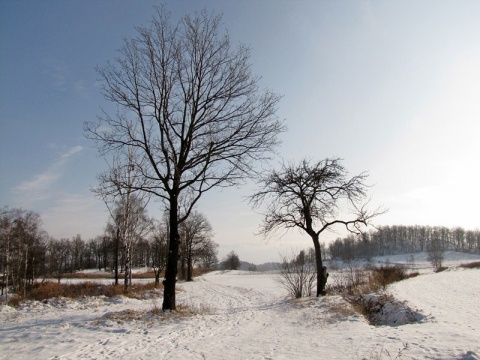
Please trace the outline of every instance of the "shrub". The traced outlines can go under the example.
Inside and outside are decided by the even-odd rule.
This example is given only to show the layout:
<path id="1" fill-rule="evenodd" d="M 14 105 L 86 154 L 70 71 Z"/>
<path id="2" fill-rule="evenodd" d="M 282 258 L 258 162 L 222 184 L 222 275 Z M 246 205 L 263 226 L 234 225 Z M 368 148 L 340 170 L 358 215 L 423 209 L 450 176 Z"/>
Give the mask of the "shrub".
<path id="1" fill-rule="evenodd" d="M 292 298 L 299 298 L 312 295 L 313 289 L 317 276 L 315 265 L 308 262 L 305 256 L 305 251 L 301 251 L 299 255 L 293 253 L 288 257 L 283 255 L 281 264 L 279 267 L 279 271 L 280 275 L 278 280 L 284 287 Z"/>
<path id="2" fill-rule="evenodd" d="M 340 271 L 334 273 L 330 276 L 332 284 L 327 285 L 326 290 L 328 293 L 339 294 L 353 295 L 361 293 L 368 291 L 364 288 L 368 287 L 368 276 L 369 272 L 363 269 L 358 268 L 351 266 L 348 269 Z"/>
<path id="3" fill-rule="evenodd" d="M 351 266 L 348 270 L 343 271 L 332 274 L 332 280 L 333 284 L 327 287 L 327 291 L 330 293 L 349 295 L 356 295 L 384 290 L 389 284 L 419 275 L 419 272 L 409 273 L 403 266 L 383 266 L 378 268 L 374 267 L 369 267 L 366 269 L 355 268 Z"/>
<path id="4" fill-rule="evenodd" d="M 384 289 L 390 284 L 394 282 L 400 281 L 408 278 L 407 273 L 405 268 L 401 266 L 382 266 L 378 268 L 373 268 L 371 272 L 369 281 L 373 286 L 375 288 L 379 288 Z"/>

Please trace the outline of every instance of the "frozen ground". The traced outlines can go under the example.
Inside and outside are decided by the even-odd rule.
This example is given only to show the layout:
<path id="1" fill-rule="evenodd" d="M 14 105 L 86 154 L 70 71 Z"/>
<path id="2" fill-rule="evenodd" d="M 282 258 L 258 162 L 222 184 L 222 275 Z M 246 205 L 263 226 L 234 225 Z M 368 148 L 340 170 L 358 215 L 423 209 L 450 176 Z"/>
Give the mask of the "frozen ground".
<path id="1" fill-rule="evenodd" d="M 443 272 L 426 274 L 393 285 L 388 290 L 398 299 L 403 300 L 426 316 L 423 322 L 395 327 L 384 326 L 376 327 L 370 325 L 339 297 L 310 298 L 297 301 L 287 300 L 285 290 L 274 280 L 275 274 L 244 272 L 213 272 L 198 278 L 193 282 L 179 284 L 178 302 L 196 310 L 196 315 L 180 316 L 172 314 L 165 316 L 152 314 L 151 310 L 161 306 L 161 293 L 156 299 L 136 300 L 120 297 L 111 299 L 93 298 L 74 301 L 63 299 L 51 300 L 46 304 L 39 302 L 29 302 L 21 310 L 3 306 L 0 312 L 0 359 L 261 359 L 395 359 L 398 355 L 402 359 L 480 359 L 480 313 L 477 308 L 480 297 L 480 269 L 452 268 Z"/>

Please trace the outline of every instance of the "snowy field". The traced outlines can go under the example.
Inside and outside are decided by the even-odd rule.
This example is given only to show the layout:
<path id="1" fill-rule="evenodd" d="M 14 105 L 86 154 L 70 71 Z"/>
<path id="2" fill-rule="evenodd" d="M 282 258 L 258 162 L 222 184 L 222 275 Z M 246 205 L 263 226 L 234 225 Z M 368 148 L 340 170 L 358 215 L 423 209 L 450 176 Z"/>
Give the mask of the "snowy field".
<path id="1" fill-rule="evenodd" d="M 3 306 L 0 311 L 0 359 L 13 359 L 396 359 L 480 359 L 480 312 L 477 307 L 480 300 L 480 269 L 451 268 L 439 273 L 429 273 L 391 285 L 387 291 L 426 316 L 420 323 L 392 327 L 388 326 L 373 327 L 338 296 L 292 300 L 286 299 L 286 292 L 271 273 L 258 273 L 234 271 L 216 271 L 197 278 L 192 283 L 180 283 L 177 303 L 195 310 L 195 315 L 155 315 L 151 312 L 161 306 L 161 294 L 146 300 L 129 299 L 121 296 L 110 299 L 100 297 L 77 300 L 51 299 L 47 302 L 29 302 L 19 309 Z M 447 266 L 480 258 L 447 253 Z"/>

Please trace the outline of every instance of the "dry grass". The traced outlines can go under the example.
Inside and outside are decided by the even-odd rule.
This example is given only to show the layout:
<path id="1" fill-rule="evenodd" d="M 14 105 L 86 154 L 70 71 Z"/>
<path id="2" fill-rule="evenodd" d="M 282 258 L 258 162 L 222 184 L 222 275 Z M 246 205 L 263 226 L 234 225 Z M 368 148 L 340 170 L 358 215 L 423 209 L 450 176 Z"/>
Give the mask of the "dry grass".
<path id="1" fill-rule="evenodd" d="M 475 261 L 477 262 L 472 262 L 459 265 L 464 268 L 470 268 L 468 269 L 475 268 L 480 268 L 480 261 Z"/>
<path id="2" fill-rule="evenodd" d="M 112 297 L 119 295 L 123 295 L 135 298 L 143 299 L 148 297 L 148 293 L 153 291 L 155 288 L 154 282 L 143 284 L 133 284 L 127 293 L 124 292 L 123 285 L 107 285 L 89 281 L 73 284 L 63 284 L 55 282 L 46 281 L 41 283 L 35 283 L 31 291 L 27 295 L 26 299 L 22 299 L 17 296 L 14 302 L 8 301 L 13 306 L 18 305 L 21 300 L 32 300 L 43 301 L 50 298 L 59 297 L 64 297 L 73 299 L 81 297 L 103 296 Z M 164 287 L 160 283 L 160 288 Z"/>
<path id="3" fill-rule="evenodd" d="M 36 283 L 31 291 L 27 295 L 27 299 L 40 301 L 46 299 L 54 297 L 61 297 L 74 298 L 92 296 L 98 296 L 103 295 L 109 297 L 123 294 L 123 287 L 120 285 L 107 285 L 86 281 L 76 284 L 60 284 L 53 282 Z"/>
<path id="4" fill-rule="evenodd" d="M 182 304 L 176 304 L 176 313 L 177 313 L 182 316 L 203 315 L 208 315 L 213 313 L 213 309 L 209 306 L 210 305 L 204 304 L 180 303 Z"/>

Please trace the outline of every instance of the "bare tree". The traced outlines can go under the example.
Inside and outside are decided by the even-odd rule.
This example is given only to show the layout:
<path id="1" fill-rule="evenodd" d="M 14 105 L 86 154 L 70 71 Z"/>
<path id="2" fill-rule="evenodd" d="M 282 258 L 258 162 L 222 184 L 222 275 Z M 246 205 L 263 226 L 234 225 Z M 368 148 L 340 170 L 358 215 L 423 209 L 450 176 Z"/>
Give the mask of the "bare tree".
<path id="1" fill-rule="evenodd" d="M 278 143 L 277 136 L 285 128 L 275 115 L 280 96 L 268 91 L 259 91 L 259 78 L 251 75 L 250 50 L 244 45 L 232 50 L 228 34 L 222 35 L 221 17 L 203 12 L 184 17 L 175 25 L 170 19 L 170 14 L 159 8 L 148 27 L 139 27 L 137 38 L 125 40 L 116 60 L 97 70 L 103 82 L 103 96 L 118 106 L 118 110 L 114 115 L 104 114 L 97 123 L 85 123 L 86 136 L 95 140 L 102 155 L 125 146 L 137 149 L 135 165 L 149 182 L 138 188 L 154 195 L 165 202 L 169 213 L 170 229 L 169 254 L 165 276 L 163 310 L 175 310 L 175 287 L 179 246 L 178 225 L 187 219 L 194 206 L 205 192 L 217 186 L 230 186 L 238 183 L 253 172 L 256 161 L 267 159 Z"/>
<path id="2" fill-rule="evenodd" d="M 349 232 L 360 233 L 361 227 L 368 225 L 371 219 L 384 211 L 380 210 L 369 212 L 363 202 L 366 196 L 365 172 L 349 178 L 346 170 L 341 164 L 339 159 L 327 159 L 311 164 L 304 159 L 297 165 L 289 165 L 283 164 L 280 171 L 274 171 L 260 178 L 261 190 L 250 197 L 253 207 L 259 207 L 264 203 L 268 204 L 261 228 L 261 233 L 266 236 L 282 229 L 298 228 L 307 233 L 312 239 L 315 251 L 317 276 L 317 296 L 323 295 L 328 275 L 327 270 L 323 265 L 319 236 L 326 230 L 330 230 L 336 225 L 343 225 Z M 352 214 L 346 215 L 340 215 L 340 206 L 346 204 L 353 208 Z"/>
<path id="3" fill-rule="evenodd" d="M 432 266 L 438 269 L 442 267 L 442 265 L 444 258 L 444 249 L 441 242 L 439 238 L 433 238 L 429 243 L 427 246 L 427 257 L 430 262 L 431 262 Z"/>
<path id="4" fill-rule="evenodd" d="M 132 195 L 126 198 L 121 198 L 117 206 L 114 210 L 112 219 L 119 230 L 123 251 L 124 277 L 124 291 L 127 292 L 130 285 L 131 285 L 132 255 L 133 249 L 136 243 L 143 238 L 145 238 L 152 229 L 152 220 L 147 216 L 146 203 L 140 198 L 135 195 Z"/>
<path id="5" fill-rule="evenodd" d="M 6 301 L 8 301 L 8 293 L 11 288 L 14 291 L 22 290 L 24 297 L 36 278 L 39 274 L 40 267 L 37 261 L 42 259 L 42 253 L 45 253 L 44 238 L 47 236 L 41 227 L 41 219 L 39 213 L 18 208 L 9 209 L 7 206 L 0 209 L 0 249 L 1 253 L 0 264 L 0 269 L 2 272 L 2 294 L 5 288 Z"/>
<path id="6" fill-rule="evenodd" d="M 168 251 L 168 232 L 166 226 L 165 227 L 161 224 L 157 224 L 154 231 L 153 235 L 151 239 L 151 247 L 152 251 L 151 260 L 151 265 L 154 271 L 155 277 L 155 287 L 158 287 L 160 283 L 160 274 L 165 270 L 167 261 Z"/>
<path id="7" fill-rule="evenodd" d="M 130 146 L 116 151 L 112 163 L 107 171 L 99 175 L 99 184 L 92 190 L 98 197 L 102 199 L 110 212 L 112 223 L 110 227 L 110 231 L 115 241 L 115 283 L 118 284 L 118 267 L 119 245 L 122 244 L 124 261 L 124 290 L 126 293 L 131 282 L 131 256 L 133 243 L 147 233 L 151 228 L 151 223 L 146 214 L 146 209 L 150 195 L 148 192 L 140 192 L 139 189 L 148 184 L 148 179 L 143 178 L 141 169 L 142 163 L 137 163 L 138 158 L 135 147 Z"/>
<path id="8" fill-rule="evenodd" d="M 49 269 L 52 275 L 57 279 L 59 284 L 67 270 L 69 264 L 68 259 L 72 249 L 72 244 L 69 239 L 63 239 L 57 240 L 53 238 L 50 238 L 48 244 L 48 263 Z"/>
<path id="9" fill-rule="evenodd" d="M 229 252 L 222 261 L 222 268 L 226 270 L 236 270 L 240 267 L 241 263 L 238 255 L 233 251 Z"/>
<path id="10" fill-rule="evenodd" d="M 180 226 L 180 233 L 182 252 L 182 256 L 186 265 L 185 274 L 183 274 L 186 281 L 192 281 L 193 277 L 193 268 L 197 257 L 210 240 L 213 236 L 213 230 L 207 218 L 201 213 L 194 211 L 189 218 L 184 221 Z"/>
<path id="11" fill-rule="evenodd" d="M 202 247 L 198 253 L 199 262 L 201 267 L 205 269 L 213 269 L 218 262 L 218 244 L 211 240 L 205 242 Z"/>

